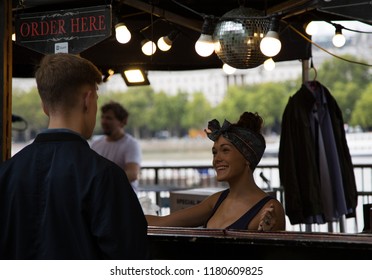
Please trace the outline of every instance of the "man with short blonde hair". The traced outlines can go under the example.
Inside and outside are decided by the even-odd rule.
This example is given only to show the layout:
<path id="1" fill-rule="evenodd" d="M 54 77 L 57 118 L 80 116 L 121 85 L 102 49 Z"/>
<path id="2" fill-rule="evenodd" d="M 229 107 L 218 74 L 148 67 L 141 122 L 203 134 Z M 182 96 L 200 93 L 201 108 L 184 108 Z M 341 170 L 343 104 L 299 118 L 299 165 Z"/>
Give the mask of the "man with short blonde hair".
<path id="1" fill-rule="evenodd" d="M 49 120 L 48 129 L 38 134 L 33 142 L 0 166 L 0 259 L 140 259 L 147 258 L 147 225 L 142 209 L 125 173 L 119 167 L 90 149 L 87 139 L 91 137 L 95 125 L 97 109 L 97 89 L 102 80 L 102 76 L 98 69 L 89 61 L 78 56 L 69 54 L 52 54 L 44 57 L 35 75 L 43 109 Z"/>

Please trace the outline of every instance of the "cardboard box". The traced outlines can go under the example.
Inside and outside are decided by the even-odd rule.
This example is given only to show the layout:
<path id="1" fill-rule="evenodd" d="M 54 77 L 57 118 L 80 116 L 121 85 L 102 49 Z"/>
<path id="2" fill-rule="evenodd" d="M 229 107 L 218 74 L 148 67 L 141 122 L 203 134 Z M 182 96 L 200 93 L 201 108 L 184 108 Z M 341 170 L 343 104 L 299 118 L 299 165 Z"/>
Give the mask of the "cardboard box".
<path id="1" fill-rule="evenodd" d="M 206 187 L 204 188 L 198 188 L 186 190 L 172 191 L 170 193 L 170 212 L 173 212 L 177 210 L 182 209 L 193 206 L 199 203 L 204 199 L 209 196 L 215 193 L 223 190 L 227 188 L 219 187 Z"/>

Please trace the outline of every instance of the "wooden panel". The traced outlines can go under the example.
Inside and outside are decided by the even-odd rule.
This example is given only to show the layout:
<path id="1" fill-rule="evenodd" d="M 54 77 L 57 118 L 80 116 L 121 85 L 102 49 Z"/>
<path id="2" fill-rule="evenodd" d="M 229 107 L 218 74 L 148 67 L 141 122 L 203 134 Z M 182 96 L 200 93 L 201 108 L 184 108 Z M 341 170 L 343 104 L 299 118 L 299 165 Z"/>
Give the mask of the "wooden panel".
<path id="1" fill-rule="evenodd" d="M 353 234 L 310 233 L 290 232 L 266 232 L 227 230 L 216 230 L 197 228 L 171 228 L 149 227 L 148 233 L 151 247 L 151 258 L 157 259 L 248 259 L 321 259 L 372 259 L 372 235 L 368 234 Z"/>
<path id="2" fill-rule="evenodd" d="M 0 162 L 1 162 L 11 157 L 11 103 L 12 81 L 12 42 L 11 38 L 12 30 L 12 18 L 11 1 L 0 1 L 0 38 L 2 38 L 2 44 L 0 44 L 0 68 L 1 66 L 0 75 Z"/>

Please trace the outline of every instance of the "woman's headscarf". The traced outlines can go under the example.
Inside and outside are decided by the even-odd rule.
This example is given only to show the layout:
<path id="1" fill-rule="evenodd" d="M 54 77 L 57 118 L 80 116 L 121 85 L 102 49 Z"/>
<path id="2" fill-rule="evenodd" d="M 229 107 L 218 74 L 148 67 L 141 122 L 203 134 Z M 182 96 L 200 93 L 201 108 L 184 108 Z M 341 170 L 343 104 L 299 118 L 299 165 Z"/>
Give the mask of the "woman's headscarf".
<path id="1" fill-rule="evenodd" d="M 250 164 L 251 169 L 254 170 L 257 165 L 261 159 L 265 150 L 266 146 L 265 141 L 262 135 L 255 132 L 247 128 L 241 127 L 235 124 L 231 124 L 229 121 L 225 120 L 221 128 L 218 120 L 214 119 L 214 120 L 208 122 L 208 130 L 205 130 L 209 139 L 215 141 L 221 136 L 222 136 L 234 145 L 240 152 L 244 157 Z"/>

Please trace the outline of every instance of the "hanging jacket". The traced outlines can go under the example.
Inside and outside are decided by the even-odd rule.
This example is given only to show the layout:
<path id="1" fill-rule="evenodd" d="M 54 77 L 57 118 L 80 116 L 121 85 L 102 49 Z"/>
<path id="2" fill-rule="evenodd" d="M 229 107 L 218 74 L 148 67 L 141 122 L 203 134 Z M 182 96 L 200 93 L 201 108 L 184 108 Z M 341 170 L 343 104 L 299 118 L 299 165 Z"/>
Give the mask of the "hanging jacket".
<path id="1" fill-rule="evenodd" d="M 284 189 L 286 215 L 289 217 L 291 224 L 307 223 L 309 217 L 324 214 L 321 200 L 320 183 L 320 179 L 317 150 L 311 130 L 310 116 L 314 107 L 315 97 L 307 86 L 303 84 L 299 90 L 290 98 L 283 114 L 281 136 L 279 150 L 279 172 L 281 184 Z M 347 216 L 355 216 L 355 209 L 357 205 L 357 192 L 353 167 L 349 150 L 347 144 L 342 113 L 335 100 L 327 88 L 318 82 L 315 85 L 321 88 L 326 99 L 335 140 L 339 160 L 345 199 L 347 208 L 351 210 Z"/>

